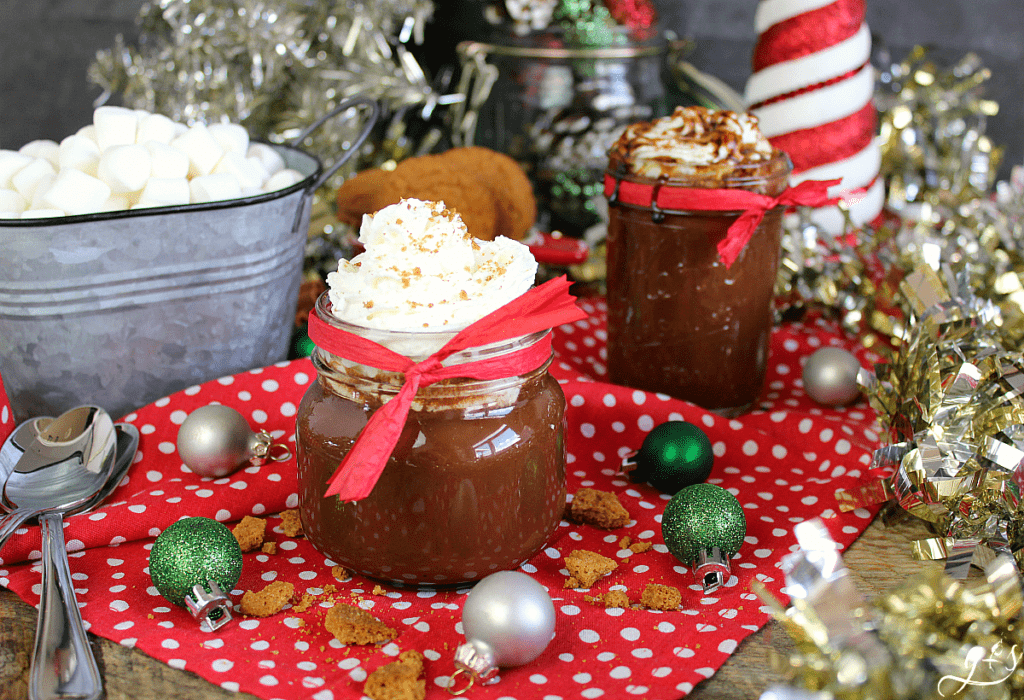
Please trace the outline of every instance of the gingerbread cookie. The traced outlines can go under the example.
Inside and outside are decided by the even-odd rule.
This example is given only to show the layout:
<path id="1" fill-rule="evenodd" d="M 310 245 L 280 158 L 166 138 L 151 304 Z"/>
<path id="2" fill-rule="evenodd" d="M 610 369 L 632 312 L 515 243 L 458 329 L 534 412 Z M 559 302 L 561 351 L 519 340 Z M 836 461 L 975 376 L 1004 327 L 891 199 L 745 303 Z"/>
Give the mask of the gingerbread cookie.
<path id="1" fill-rule="evenodd" d="M 267 617 L 281 611 L 291 598 L 294 592 L 293 584 L 281 581 L 275 581 L 258 592 L 250 590 L 244 593 L 239 607 L 243 615 L 255 617 Z"/>
<path id="2" fill-rule="evenodd" d="M 338 603 L 328 611 L 324 623 L 326 629 L 334 635 L 337 640 L 343 644 L 365 645 L 386 642 L 393 639 L 397 636 L 397 632 L 366 611 L 350 605 Z"/>
<path id="3" fill-rule="evenodd" d="M 574 521 L 604 529 L 614 529 L 626 526 L 630 520 L 629 512 L 623 507 L 614 493 L 588 488 L 581 488 L 576 493 L 570 507 L 570 516 Z"/>
<path id="4" fill-rule="evenodd" d="M 383 665 L 371 673 L 364 684 L 364 693 L 373 700 L 424 700 L 426 693 L 426 682 L 422 677 L 424 656 L 416 651 L 406 651 L 401 653 L 396 661 Z"/>
<path id="5" fill-rule="evenodd" d="M 596 581 L 614 571 L 618 565 L 614 560 L 588 550 L 574 550 L 564 557 L 566 568 L 571 576 L 564 584 L 564 588 L 590 588 Z"/>

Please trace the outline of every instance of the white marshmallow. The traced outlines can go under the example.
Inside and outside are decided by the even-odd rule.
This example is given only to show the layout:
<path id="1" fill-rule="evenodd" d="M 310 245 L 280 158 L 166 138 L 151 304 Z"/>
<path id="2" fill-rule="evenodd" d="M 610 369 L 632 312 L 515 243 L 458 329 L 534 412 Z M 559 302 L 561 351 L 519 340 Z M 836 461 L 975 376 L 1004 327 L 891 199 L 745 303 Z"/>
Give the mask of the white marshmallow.
<path id="1" fill-rule="evenodd" d="M 0 220 L 4 220 L 21 219 L 21 212 L 8 211 L 4 211 L 0 208 Z"/>
<path id="2" fill-rule="evenodd" d="M 56 171 L 52 164 L 47 160 L 40 158 L 36 158 L 16 173 L 10 180 L 13 188 L 23 196 L 26 200 L 31 202 L 36 188 L 46 175 L 55 175 Z"/>
<path id="3" fill-rule="evenodd" d="M 194 177 L 208 175 L 223 156 L 224 152 L 205 125 L 197 123 L 184 134 L 174 139 L 170 145 L 186 154 L 189 159 L 190 165 L 189 176 Z"/>
<path id="4" fill-rule="evenodd" d="M 43 158 L 49 161 L 55 168 L 59 167 L 58 158 L 58 152 L 59 148 L 57 143 L 51 140 L 45 139 L 31 141 L 20 148 L 18 152 L 36 158 Z"/>
<path id="5" fill-rule="evenodd" d="M 49 208 L 44 208 L 42 209 L 33 209 L 27 210 L 21 214 L 20 219 L 47 218 L 62 217 L 66 215 L 62 210 Z"/>
<path id="6" fill-rule="evenodd" d="M 255 157 L 247 157 L 246 160 L 250 165 L 251 167 L 255 168 L 260 175 L 259 187 L 261 188 L 272 175 L 268 172 L 260 159 Z"/>
<path id="7" fill-rule="evenodd" d="M 17 192 L 13 190 L 3 189 L 0 192 L 0 211 L 8 213 L 15 213 L 20 215 L 28 206 L 28 202 Z M 17 216 L 6 218 L 19 218 Z"/>
<path id="8" fill-rule="evenodd" d="M 148 181 L 139 198 L 137 206 L 152 207 L 190 204 L 191 193 L 188 180 L 183 177 L 179 178 L 154 178 Z"/>
<path id="9" fill-rule="evenodd" d="M 124 193 L 120 195 L 125 199 L 127 208 L 130 208 L 134 206 L 138 203 L 141 194 L 141 190 L 136 191 Z"/>
<path id="10" fill-rule="evenodd" d="M 175 121 L 174 126 L 175 129 L 174 136 L 176 138 L 183 135 L 187 132 L 189 128 L 187 124 L 176 122 Z"/>
<path id="11" fill-rule="evenodd" d="M 78 170 L 68 169 L 60 172 L 41 198 L 41 204 L 45 207 L 60 209 L 71 215 L 76 215 L 96 212 L 111 195 L 111 188 L 103 181 Z"/>
<path id="12" fill-rule="evenodd" d="M 96 177 L 100 154 L 99 146 L 92 140 L 85 136 L 77 134 L 66 137 L 60 144 L 58 150 L 58 169 L 75 169 Z"/>
<path id="13" fill-rule="evenodd" d="M 150 154 L 151 162 L 151 177 L 167 179 L 187 178 L 190 164 L 187 155 L 181 151 L 166 144 L 156 141 L 149 141 L 144 144 Z"/>
<path id="14" fill-rule="evenodd" d="M 97 210 L 98 212 L 121 211 L 129 209 L 130 204 L 127 198 L 123 195 L 111 195 Z"/>
<path id="15" fill-rule="evenodd" d="M 247 130 L 242 125 L 231 123 L 215 123 L 208 127 L 210 133 L 225 151 L 245 155 L 249 146 L 249 136 Z"/>
<path id="16" fill-rule="evenodd" d="M 12 177 L 34 160 L 32 157 L 17 152 L 8 150 L 0 150 L 0 188 L 12 188 L 11 183 Z"/>
<path id="17" fill-rule="evenodd" d="M 264 194 L 263 190 L 259 187 L 241 187 L 241 196 L 246 198 Z"/>
<path id="18" fill-rule="evenodd" d="M 47 173 L 40 178 L 33 190 L 32 196 L 26 209 L 54 208 L 50 205 L 43 202 L 42 197 L 50 188 L 56 177 L 56 173 Z"/>
<path id="19" fill-rule="evenodd" d="M 136 137 L 136 143 L 145 144 L 149 141 L 153 141 L 168 145 L 176 136 L 175 122 L 164 115 L 146 113 L 139 120 Z"/>
<path id="20" fill-rule="evenodd" d="M 270 192 L 284 189 L 302 180 L 303 176 L 299 172 L 292 169 L 286 169 L 278 172 L 273 175 L 264 183 L 263 190 L 266 192 Z"/>
<path id="21" fill-rule="evenodd" d="M 86 138 L 98 144 L 96 128 L 92 123 L 79 129 L 76 133 L 76 135 Z"/>
<path id="22" fill-rule="evenodd" d="M 266 173 L 261 163 L 256 159 L 249 159 L 237 152 L 232 151 L 225 154 L 215 167 L 212 173 L 229 173 L 236 177 L 242 188 L 253 187 L 259 189 L 267 178 Z"/>
<path id="23" fill-rule="evenodd" d="M 144 146 L 134 144 L 113 146 L 103 151 L 99 161 L 97 172 L 99 178 L 108 184 L 114 193 L 127 193 L 139 191 L 143 188 L 151 173 L 151 161 L 148 149 Z"/>
<path id="24" fill-rule="evenodd" d="M 284 160 L 277 151 L 268 145 L 260 143 L 255 143 L 250 145 L 246 155 L 259 159 L 268 173 L 268 177 L 274 175 L 285 167 Z"/>
<path id="25" fill-rule="evenodd" d="M 97 142 L 101 150 L 104 151 L 113 146 L 135 144 L 139 116 L 134 110 L 115 106 L 101 106 L 94 111 L 94 122 Z"/>
<path id="26" fill-rule="evenodd" d="M 237 179 L 229 173 L 214 173 L 216 174 L 203 175 L 192 179 L 190 183 L 191 203 L 201 203 L 239 198 L 241 194 L 241 187 Z"/>

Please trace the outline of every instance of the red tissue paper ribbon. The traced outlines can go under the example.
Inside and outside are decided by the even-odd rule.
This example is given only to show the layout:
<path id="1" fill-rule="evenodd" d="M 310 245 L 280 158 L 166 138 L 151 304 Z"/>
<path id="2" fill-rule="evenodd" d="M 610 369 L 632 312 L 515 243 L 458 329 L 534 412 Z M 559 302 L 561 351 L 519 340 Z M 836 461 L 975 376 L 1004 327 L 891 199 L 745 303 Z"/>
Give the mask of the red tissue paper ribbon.
<path id="1" fill-rule="evenodd" d="M 445 367 L 441 363 L 447 358 L 466 349 L 520 337 L 585 318 L 587 314 L 575 304 L 575 298 L 567 292 L 571 283 L 563 276 L 535 287 L 459 332 L 439 350 L 420 362 L 416 362 L 377 343 L 333 326 L 316 315 L 315 311 L 310 313 L 308 336 L 318 348 L 347 360 L 387 371 L 404 373 L 404 382 L 397 396 L 375 411 L 330 479 L 325 496 L 337 496 L 344 501 L 360 500 L 370 494 L 399 439 L 418 388 L 451 378 L 490 380 L 520 375 L 540 367 L 551 355 L 550 335 L 529 346 L 498 357 Z"/>
<path id="2" fill-rule="evenodd" d="M 669 211 L 738 211 L 742 212 L 730 226 L 725 237 L 717 245 L 720 260 L 728 267 L 732 265 L 749 240 L 767 212 L 777 206 L 793 206 L 798 205 L 816 207 L 836 204 L 840 198 L 828 196 L 828 188 L 841 183 L 841 179 L 826 181 L 807 180 L 787 189 L 776 197 L 756 193 L 741 189 L 711 189 L 662 186 L 619 180 L 606 173 L 604 192 L 610 201 L 645 207 L 655 206 L 659 209 Z"/>

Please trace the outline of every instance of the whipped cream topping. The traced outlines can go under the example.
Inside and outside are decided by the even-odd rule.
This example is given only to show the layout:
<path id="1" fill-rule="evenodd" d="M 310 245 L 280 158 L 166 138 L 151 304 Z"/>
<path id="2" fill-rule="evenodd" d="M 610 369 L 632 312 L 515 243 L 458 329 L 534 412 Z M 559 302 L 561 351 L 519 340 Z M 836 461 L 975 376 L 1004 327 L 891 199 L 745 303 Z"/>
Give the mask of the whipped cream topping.
<path id="1" fill-rule="evenodd" d="M 757 116 L 725 110 L 711 110 L 701 107 L 677 107 L 672 115 L 651 121 L 635 123 L 626 128 L 609 153 L 610 171 L 620 175 L 631 175 L 654 179 L 706 174 L 720 176 L 740 165 L 763 163 L 773 158 L 773 147 L 759 129 Z"/>
<path id="2" fill-rule="evenodd" d="M 359 238 L 366 251 L 349 260 L 341 260 L 337 271 L 327 276 L 333 315 L 340 320 L 366 328 L 390 331 L 415 332 L 458 331 L 526 292 L 534 284 L 537 264 L 527 246 L 501 235 L 492 241 L 482 241 L 471 236 L 458 214 L 446 208 L 444 203 L 407 199 L 363 217 Z"/>

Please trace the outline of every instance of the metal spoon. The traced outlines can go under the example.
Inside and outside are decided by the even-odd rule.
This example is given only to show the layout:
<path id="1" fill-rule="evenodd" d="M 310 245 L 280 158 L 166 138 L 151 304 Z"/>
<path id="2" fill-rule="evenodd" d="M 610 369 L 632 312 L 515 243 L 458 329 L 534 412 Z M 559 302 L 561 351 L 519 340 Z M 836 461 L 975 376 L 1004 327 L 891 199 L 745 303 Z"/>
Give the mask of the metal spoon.
<path id="1" fill-rule="evenodd" d="M 61 513 L 41 517 L 43 562 L 42 589 L 34 651 L 30 672 L 29 696 L 34 700 L 57 698 L 99 698 L 102 694 L 102 682 L 86 636 L 70 576 Z M 74 512 L 86 512 L 105 500 L 120 483 L 133 462 L 140 435 L 135 426 L 117 423 L 117 460 L 107 479 L 95 496 Z"/>
<path id="2" fill-rule="evenodd" d="M 74 594 L 63 534 L 63 513 L 85 508 L 97 497 L 111 478 L 117 459 L 117 432 L 108 414 L 96 406 L 82 406 L 67 412 L 40 429 L 16 464 L 4 487 L 3 499 L 10 504 L 38 514 L 42 538 L 42 589 L 34 655 L 30 672 L 29 693 L 31 700 L 54 698 L 79 698 L 92 700 L 102 696 L 102 683 L 97 665 L 92 653 Z"/>
<path id="3" fill-rule="evenodd" d="M 5 544 L 13 532 L 25 522 L 57 507 L 68 513 L 75 512 L 102 487 L 115 460 L 116 434 L 112 422 L 106 412 L 96 407 L 82 406 L 71 410 L 56 419 L 39 418 L 21 425 L 10 438 L 22 450 L 3 486 L 3 500 L 9 511 L 0 521 L 0 549 Z M 69 431 L 79 428 L 79 435 L 70 436 Z"/>

